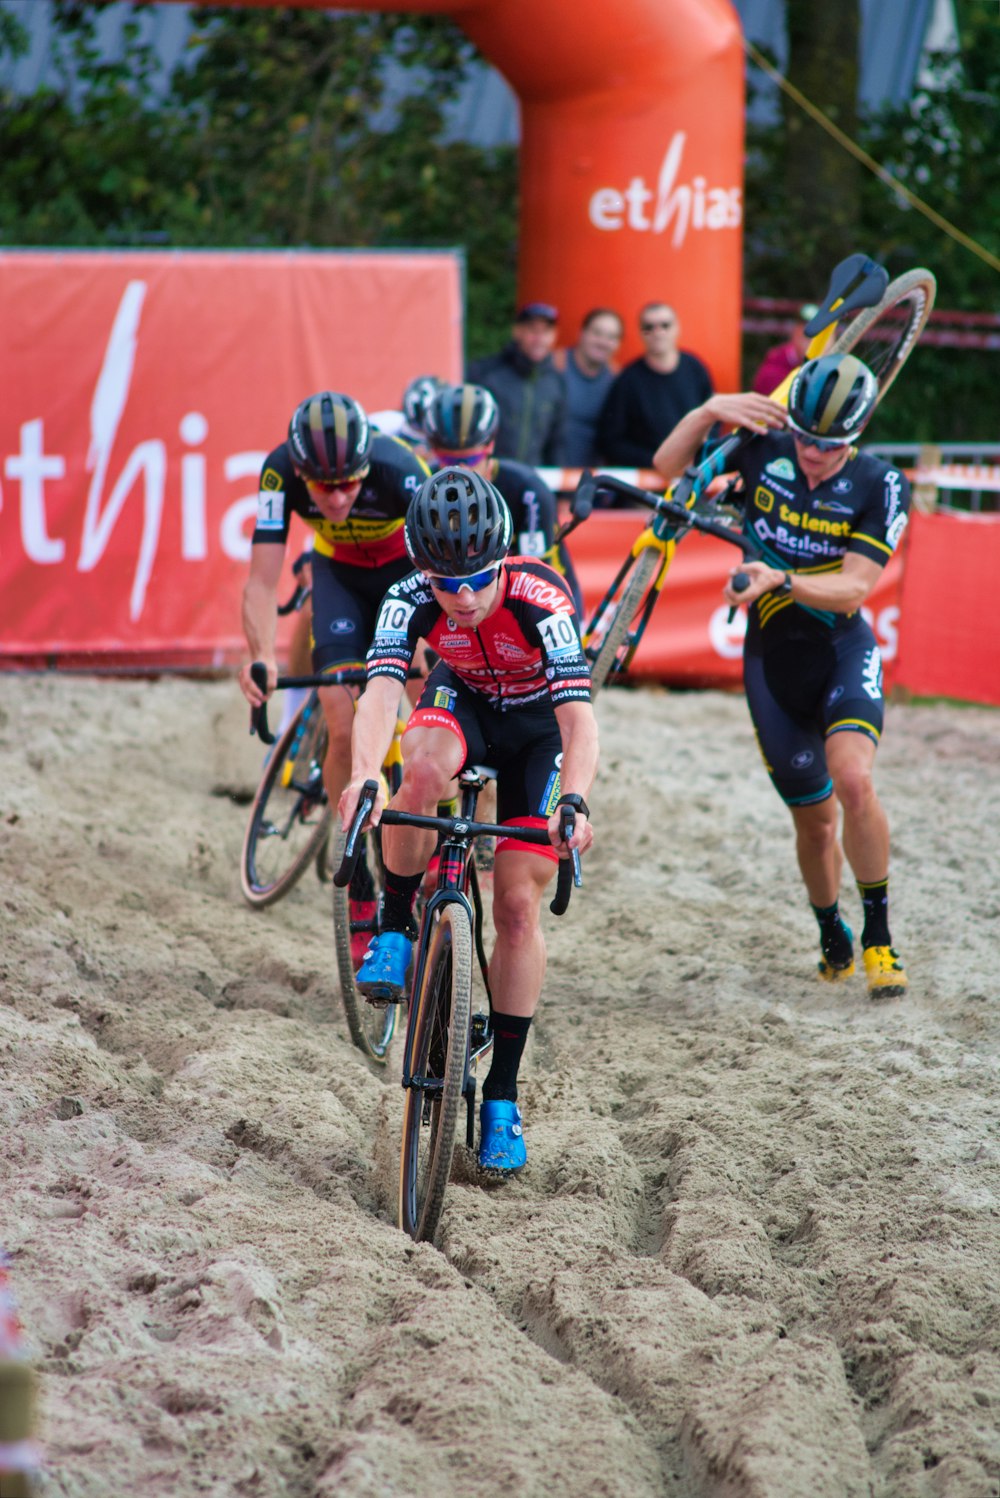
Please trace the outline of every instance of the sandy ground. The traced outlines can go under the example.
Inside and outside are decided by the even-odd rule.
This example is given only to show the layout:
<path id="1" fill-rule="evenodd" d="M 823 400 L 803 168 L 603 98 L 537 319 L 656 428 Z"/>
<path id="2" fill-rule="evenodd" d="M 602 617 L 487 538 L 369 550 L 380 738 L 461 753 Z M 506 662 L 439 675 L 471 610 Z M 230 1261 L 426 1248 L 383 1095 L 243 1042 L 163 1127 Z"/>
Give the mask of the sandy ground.
<path id="1" fill-rule="evenodd" d="M 794 869 L 788 823 L 758 761 L 742 700 L 721 693 L 609 692 L 600 703 L 604 766 L 592 800 L 599 841 L 568 917 L 547 922 L 551 956 L 545 998 L 522 1072 L 529 1168 L 517 1182 L 486 1190 L 460 1149 L 438 1245 L 413 1245 L 392 1223 L 401 1101 L 396 1075 L 377 1074 L 349 1044 L 332 960 L 328 892 L 311 874 L 286 901 L 263 913 L 242 906 L 237 870 L 246 806 L 261 760 L 234 683 L 0 676 L 2 1237 L 41 1376 L 40 1427 L 50 1461 L 43 1493 L 77 1498 L 481 1494 L 697 1498 L 995 1498 L 1000 1491 L 1000 1354 L 997 1131 L 1000 712 L 943 705 L 892 708 L 879 775 L 893 830 L 893 929 L 913 980 L 904 1002 L 871 1005 L 859 979 L 833 990 L 815 981 L 816 931 Z"/>

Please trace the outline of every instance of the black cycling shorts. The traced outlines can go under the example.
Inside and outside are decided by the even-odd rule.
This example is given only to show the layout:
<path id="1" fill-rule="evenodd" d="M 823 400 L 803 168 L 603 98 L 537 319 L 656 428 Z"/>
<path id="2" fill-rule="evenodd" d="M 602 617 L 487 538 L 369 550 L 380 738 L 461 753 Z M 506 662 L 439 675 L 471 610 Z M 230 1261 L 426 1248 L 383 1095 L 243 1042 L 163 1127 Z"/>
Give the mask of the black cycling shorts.
<path id="1" fill-rule="evenodd" d="M 544 827 L 553 813 L 561 793 L 562 740 L 553 707 L 547 699 L 504 713 L 497 710 L 490 700 L 468 687 L 441 661 L 430 674 L 417 705 L 408 721 L 406 732 L 415 727 L 445 727 L 460 739 L 464 751 L 461 769 L 478 764 L 497 771 L 497 823 Z M 517 849 L 557 860 L 556 848 L 522 842 L 513 837 L 497 839 L 496 854 Z"/>
<path id="2" fill-rule="evenodd" d="M 335 666 L 352 665 L 364 666 L 366 655 L 373 638 L 379 605 L 389 587 L 413 571 L 413 565 L 406 557 L 376 568 L 365 568 L 341 563 L 315 551 L 311 557 L 312 579 L 312 647 L 314 672 L 322 672 Z"/>
<path id="3" fill-rule="evenodd" d="M 845 731 L 862 732 L 878 745 L 885 715 L 881 655 L 874 634 L 866 622 L 860 619 L 854 628 L 823 641 L 786 640 L 763 656 L 745 655 L 744 680 L 748 704 L 763 758 L 775 788 L 788 806 L 805 805 L 826 799 L 833 790 L 826 759 L 825 740 L 835 733 Z"/>

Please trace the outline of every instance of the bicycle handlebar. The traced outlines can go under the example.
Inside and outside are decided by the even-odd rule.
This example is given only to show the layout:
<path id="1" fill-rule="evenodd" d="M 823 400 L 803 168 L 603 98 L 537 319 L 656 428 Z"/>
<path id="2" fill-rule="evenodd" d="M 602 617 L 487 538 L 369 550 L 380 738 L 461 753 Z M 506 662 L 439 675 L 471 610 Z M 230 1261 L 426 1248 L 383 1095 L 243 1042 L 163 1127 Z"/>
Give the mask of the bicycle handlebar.
<path id="1" fill-rule="evenodd" d="M 460 817 L 416 814 L 387 809 L 382 813 L 382 821 L 387 824 L 422 828 L 445 834 L 456 834 L 470 838 L 481 836 L 510 837 L 512 827 L 479 822 Z M 349 884 L 360 856 L 360 840 L 363 829 L 374 807 L 378 789 L 378 783 L 370 779 L 364 783 L 359 800 L 347 837 L 342 862 L 332 878 L 335 887 L 344 888 Z M 572 849 L 569 858 L 560 858 L 556 892 L 549 907 L 555 915 L 562 915 L 568 907 L 572 887 L 582 887 L 582 871 L 578 849 Z M 547 830 L 543 828 L 520 827 L 515 830 L 518 841 L 544 846 L 551 846 Z M 563 806 L 560 829 L 564 842 L 574 834 L 575 814 L 573 807 Z"/>
<path id="2" fill-rule="evenodd" d="M 295 676 L 278 676 L 275 689 L 310 687 L 365 685 L 367 672 L 361 667 L 347 667 L 338 671 Z M 251 710 L 250 735 L 257 734 L 265 744 L 272 745 L 276 742 L 276 736 L 270 731 L 267 714 L 267 701 Z M 250 666 L 251 679 L 263 693 L 267 691 L 267 669 L 263 662 L 257 661 Z"/>

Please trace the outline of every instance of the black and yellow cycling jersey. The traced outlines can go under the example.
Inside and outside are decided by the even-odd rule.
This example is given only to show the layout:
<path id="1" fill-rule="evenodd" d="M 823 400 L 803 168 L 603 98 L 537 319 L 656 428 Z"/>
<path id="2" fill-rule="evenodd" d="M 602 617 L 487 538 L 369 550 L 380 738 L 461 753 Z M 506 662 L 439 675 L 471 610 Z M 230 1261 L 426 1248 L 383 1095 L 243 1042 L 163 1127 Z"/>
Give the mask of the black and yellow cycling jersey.
<path id="1" fill-rule="evenodd" d="M 316 533 L 315 552 L 352 567 L 378 568 L 405 558 L 404 523 L 408 503 L 430 471 L 408 445 L 394 438 L 379 433 L 373 440 L 370 463 L 357 498 L 344 522 L 326 520 L 312 501 L 306 484 L 295 472 L 286 442 L 272 451 L 264 461 L 260 478 L 257 518 L 252 544 L 286 543 L 292 514 L 298 514 Z"/>
<path id="2" fill-rule="evenodd" d="M 906 527 L 911 487 L 905 473 L 876 457 L 852 447 L 843 467 L 811 491 L 796 462 L 794 438 L 787 433 L 759 437 L 733 456 L 733 467 L 742 477 L 745 491 L 744 530 L 757 544 L 765 561 L 775 567 L 806 575 L 840 571 L 845 555 L 858 554 L 884 567 L 898 544 Z M 782 595 L 767 592 L 751 606 L 747 640 L 748 653 L 765 652 L 792 633 L 819 639 L 854 628 L 861 620 L 860 613 L 844 614 L 812 608 Z"/>

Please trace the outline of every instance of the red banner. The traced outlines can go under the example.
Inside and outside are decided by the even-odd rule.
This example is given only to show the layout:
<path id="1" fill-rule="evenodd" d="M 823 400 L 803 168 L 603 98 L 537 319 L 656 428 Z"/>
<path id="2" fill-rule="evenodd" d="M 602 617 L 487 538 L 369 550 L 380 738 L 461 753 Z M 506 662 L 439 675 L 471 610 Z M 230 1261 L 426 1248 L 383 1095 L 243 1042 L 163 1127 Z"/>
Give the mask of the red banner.
<path id="1" fill-rule="evenodd" d="M 0 658 L 110 654 L 115 658 L 217 661 L 243 651 L 238 601 L 246 572 L 261 460 L 284 436 L 293 406 L 315 389 L 347 390 L 370 409 L 398 407 L 407 381 L 419 372 L 460 379 L 462 360 L 462 270 L 455 254 L 442 253 L 177 253 L 0 252 Z"/>
<path id="2" fill-rule="evenodd" d="M 722 597 L 723 583 L 740 556 L 730 544 L 691 533 L 677 547 L 664 590 L 641 642 L 630 674 L 685 687 L 735 684 L 742 680 L 742 648 L 746 625 L 746 612 L 740 608 L 730 624 L 727 606 Z M 597 512 L 573 533 L 568 543 L 583 592 L 588 615 L 599 602 L 643 526 L 643 517 L 637 512 Z M 897 555 L 890 560 L 864 611 L 875 631 L 890 680 L 898 641 L 901 561 Z"/>
<path id="3" fill-rule="evenodd" d="M 995 515 L 988 516 L 941 513 L 913 513 L 908 533 L 897 683 L 920 695 L 943 695 L 969 701 L 1000 705 L 1000 651 L 997 647 L 996 580 L 1000 573 L 1000 519 Z"/>

